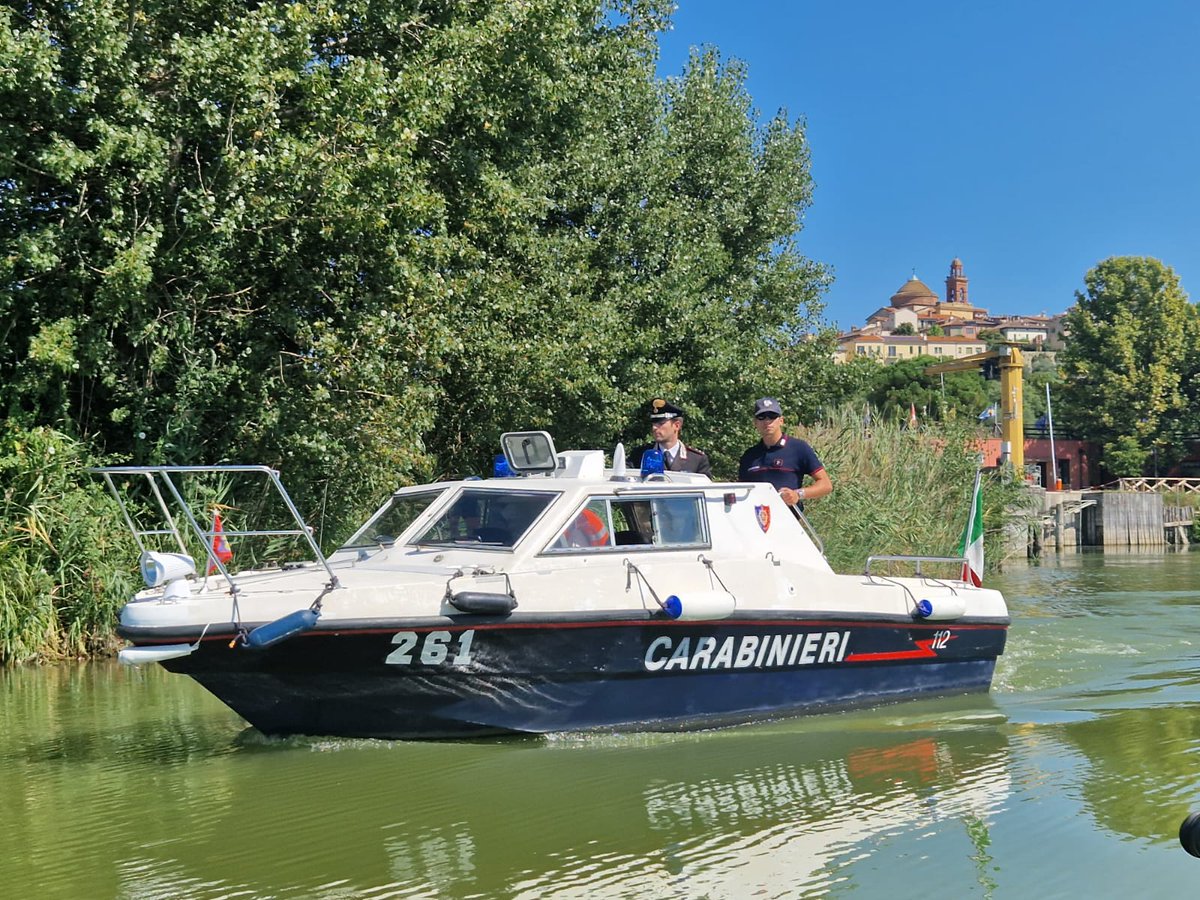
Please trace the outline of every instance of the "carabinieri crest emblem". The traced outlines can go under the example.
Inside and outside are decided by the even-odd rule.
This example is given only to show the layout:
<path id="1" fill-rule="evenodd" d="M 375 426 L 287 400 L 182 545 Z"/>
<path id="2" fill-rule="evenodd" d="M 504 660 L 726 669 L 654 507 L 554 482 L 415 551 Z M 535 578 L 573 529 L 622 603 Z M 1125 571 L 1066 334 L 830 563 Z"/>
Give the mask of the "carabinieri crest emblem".
<path id="1" fill-rule="evenodd" d="M 770 507 L 763 505 L 755 505 L 755 511 L 756 519 L 763 532 L 767 532 L 770 526 L 771 514 Z"/>

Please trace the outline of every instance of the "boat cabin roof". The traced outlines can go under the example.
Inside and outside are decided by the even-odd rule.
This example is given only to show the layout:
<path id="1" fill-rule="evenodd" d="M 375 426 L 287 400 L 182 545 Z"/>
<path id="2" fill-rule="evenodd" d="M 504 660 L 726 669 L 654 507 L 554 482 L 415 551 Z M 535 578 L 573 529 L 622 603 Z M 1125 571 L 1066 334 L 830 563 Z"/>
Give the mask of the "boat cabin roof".
<path id="1" fill-rule="evenodd" d="M 416 486 L 397 491 L 341 549 L 364 556 L 373 549 L 400 548 L 410 564 L 493 565 L 510 571 L 532 561 L 598 555 L 682 552 L 741 557 L 770 555 L 829 571 L 815 535 L 794 515 L 771 485 L 713 482 L 706 476 L 682 472 L 632 473 L 625 469 L 619 446 L 613 467 L 606 467 L 602 450 L 558 452 L 556 467 L 518 476 L 473 479 Z"/>
<path id="2" fill-rule="evenodd" d="M 216 549 L 229 537 L 285 537 L 307 545 L 333 585 L 340 583 L 331 563 L 380 565 L 426 571 L 469 569 L 508 572 L 569 568 L 603 559 L 631 561 L 631 555 L 676 554 L 686 558 L 787 561 L 830 573 L 817 536 L 802 515 L 795 515 L 769 483 L 715 483 L 704 475 L 656 470 L 653 464 L 633 472 L 626 468 L 623 447 L 618 444 L 609 467 L 601 450 L 557 451 L 544 431 L 504 434 L 502 477 L 474 478 L 408 487 L 396 491 L 340 549 L 326 556 L 285 490 L 278 472 L 265 466 L 123 466 L 96 468 L 121 508 L 149 569 L 187 561 L 193 568 L 215 572 L 237 590 L 228 562 Z M 211 525 L 200 521 L 175 480 L 190 475 L 207 477 L 239 473 L 268 479 L 292 520 L 281 528 L 233 530 L 214 516 Z M 116 480 L 146 481 L 167 527 L 141 527 Z M 189 544 L 203 547 L 207 560 L 198 568 L 188 555 Z M 154 544 L 160 540 L 179 551 L 163 555 Z"/>

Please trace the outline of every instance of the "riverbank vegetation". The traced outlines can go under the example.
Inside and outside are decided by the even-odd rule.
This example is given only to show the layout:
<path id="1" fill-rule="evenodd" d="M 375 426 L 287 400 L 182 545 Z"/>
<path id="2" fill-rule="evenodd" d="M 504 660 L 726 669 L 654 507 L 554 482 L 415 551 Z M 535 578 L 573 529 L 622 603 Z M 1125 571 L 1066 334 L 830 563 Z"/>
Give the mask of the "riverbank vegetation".
<path id="1" fill-rule="evenodd" d="M 0 133 L 0 177 L 5 200 L 0 271 L 5 339 L 0 351 L 0 407 L 20 425 L 53 425 L 102 453 L 134 463 L 256 461 L 292 472 L 302 509 L 320 506 L 334 523 L 354 518 L 393 484 L 481 469 L 512 424 L 552 428 L 564 446 L 598 445 L 614 434 L 641 438 L 648 398 L 666 394 L 692 410 L 699 431 L 726 432 L 756 392 L 815 397 L 834 379 L 829 334 L 814 340 L 827 272 L 797 249 L 798 224 L 813 192 L 805 130 L 784 113 L 759 122 L 740 65 L 698 52 L 680 76 L 662 81 L 655 73 L 656 35 L 666 25 L 665 4 L 651 0 L 498 0 L 469 4 L 351 0 L 345 3 L 119 2 L 101 4 L 34 4 L 0 10 L 0 99 L 11 127 Z"/>
<path id="2" fill-rule="evenodd" d="M 333 541 L 396 485 L 487 470 L 502 430 L 547 426 L 565 448 L 641 439 L 648 398 L 666 394 L 692 410 L 696 435 L 729 433 L 755 395 L 837 396 L 831 334 L 820 334 L 820 296 L 829 274 L 797 248 L 799 225 L 812 193 L 807 135 L 785 112 L 760 122 L 739 65 L 699 51 L 678 78 L 657 77 L 655 36 L 670 23 L 661 0 L 499 0 L 449 5 L 410 0 L 243 4 L 227 0 L 116 2 L 98 4 L 31 3 L 0 8 L 0 100 L 8 127 L 0 131 L 0 405 L 15 446 L 46 428 L 79 445 L 79 458 L 178 464 L 253 462 L 281 468 L 308 520 Z M 8 545 L 29 551 L 13 581 L 30 603 L 54 575 L 23 530 L 25 516 L 45 495 L 29 495 L 9 473 Z M 47 643 L 25 617 L 13 631 L 58 653 L 88 645 L 90 613 L 69 639 Z M 23 656 L 30 645 L 20 636 L 4 656 Z"/>
<path id="3" fill-rule="evenodd" d="M 1066 316 L 1072 339 L 1062 355 L 1063 385 L 1062 422 L 1102 446 L 1105 466 L 1116 477 L 1143 476 L 1150 461 L 1164 473 L 1188 454 L 1189 442 L 1200 440 L 1200 313 L 1189 299 L 1175 271 L 1157 259 L 1142 257 L 1115 257 L 1103 261 L 1085 274 L 1085 291 L 1076 293 L 1076 304 Z"/>
<path id="4" fill-rule="evenodd" d="M 19 432 L 9 428 L 0 444 L 0 484 L 4 484 L 0 519 L 0 663 L 104 654 L 114 647 L 116 612 L 140 584 L 137 573 L 138 550 L 112 498 L 87 468 L 92 462 L 86 445 L 45 427 Z M 846 408 L 802 431 L 819 449 L 838 487 L 833 495 L 809 505 L 809 517 L 824 539 L 827 556 L 837 571 L 862 571 L 868 554 L 956 556 L 968 512 L 977 454 L 971 431 L 959 428 L 933 432 L 905 428 L 901 422 L 879 422 L 866 427 L 854 409 Z M 1002 531 L 1020 487 L 994 476 L 984 485 L 985 535 L 989 571 L 995 569 L 1003 553 Z M 147 508 L 143 525 L 157 520 Z M 324 549 L 334 549 L 338 541 L 329 540 Z"/>
<path id="5" fill-rule="evenodd" d="M 948 377 L 921 416 L 943 443 L 900 433 L 892 374 L 871 362 L 836 365 L 820 299 L 832 273 L 803 254 L 799 236 L 813 190 L 805 124 L 782 111 L 764 121 L 753 107 L 742 65 L 703 50 L 675 78 L 656 75 L 656 39 L 673 5 L 659 0 L 484 0 L 467 5 L 391 0 L 238 3 L 233 0 L 32 3 L 0 9 L 0 277 L 0 408 L 5 418 L 0 476 L 0 659 L 89 653 L 106 644 L 114 610 L 131 588 L 136 552 L 86 465 L 260 463 L 281 470 L 303 516 L 334 545 L 396 485 L 487 472 L 502 431 L 545 427 L 563 449 L 641 443 L 649 398 L 664 395 L 688 410 L 686 439 L 710 452 L 717 475 L 732 476 L 741 450 L 755 439 L 747 413 L 755 396 L 781 397 L 791 424 L 815 423 L 813 441 L 837 474 L 839 492 L 812 510 L 840 566 L 860 568 L 867 550 L 951 552 L 955 528 L 933 512 L 965 508 L 971 456 L 953 421 L 973 423 L 981 397 L 976 376 Z M 855 438 L 841 406 L 872 409 L 875 425 Z M 873 479 L 894 479 L 890 497 Z"/>

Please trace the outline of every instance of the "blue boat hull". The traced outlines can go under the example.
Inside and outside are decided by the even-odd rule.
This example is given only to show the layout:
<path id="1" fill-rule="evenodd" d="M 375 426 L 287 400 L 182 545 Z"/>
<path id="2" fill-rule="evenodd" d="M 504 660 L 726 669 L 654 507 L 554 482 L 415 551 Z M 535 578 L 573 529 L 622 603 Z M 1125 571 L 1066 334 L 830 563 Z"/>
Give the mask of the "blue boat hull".
<path id="1" fill-rule="evenodd" d="M 1008 620 L 913 621 L 888 618 L 757 617 L 752 614 L 716 622 L 674 622 L 654 617 L 577 619 L 460 617 L 434 620 L 322 624 L 315 629 L 263 649 L 229 648 L 229 634 L 208 634 L 193 654 L 161 663 L 169 670 L 190 675 L 258 729 L 267 734 L 312 734 L 389 738 L 436 738 L 588 730 L 676 730 L 716 726 L 929 696 L 986 691 L 1005 641 Z M 149 634 L 126 634 L 138 644 L 154 643 Z"/>

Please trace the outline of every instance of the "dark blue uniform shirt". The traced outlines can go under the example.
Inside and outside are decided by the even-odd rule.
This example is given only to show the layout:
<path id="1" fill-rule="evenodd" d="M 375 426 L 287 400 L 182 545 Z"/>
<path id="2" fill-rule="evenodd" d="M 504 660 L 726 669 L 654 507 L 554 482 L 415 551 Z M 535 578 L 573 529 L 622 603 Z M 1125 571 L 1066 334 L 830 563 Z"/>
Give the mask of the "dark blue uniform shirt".
<path id="1" fill-rule="evenodd" d="M 778 489 L 785 488 L 798 489 L 803 486 L 803 477 L 825 468 L 809 444 L 803 440 L 784 435 L 778 444 L 767 448 L 761 441 L 743 454 L 740 461 L 738 480 L 745 482 L 768 482 Z"/>

